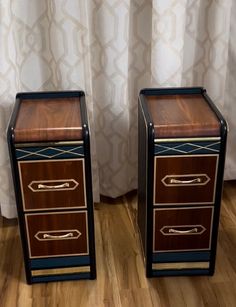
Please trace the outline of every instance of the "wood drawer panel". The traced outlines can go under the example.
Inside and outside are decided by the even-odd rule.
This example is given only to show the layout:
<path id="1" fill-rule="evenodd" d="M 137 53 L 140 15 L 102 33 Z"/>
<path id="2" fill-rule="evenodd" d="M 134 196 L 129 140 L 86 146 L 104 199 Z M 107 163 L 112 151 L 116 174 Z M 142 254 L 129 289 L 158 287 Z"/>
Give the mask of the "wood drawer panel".
<path id="1" fill-rule="evenodd" d="M 180 208 L 171 208 L 167 209 L 159 208 L 154 209 L 153 218 L 153 252 L 176 251 L 206 250 L 210 250 L 212 229 L 213 207 L 209 207 L 187 208 L 184 207 Z"/>
<path id="2" fill-rule="evenodd" d="M 216 178 L 218 163 L 218 155 L 192 155 L 186 156 L 165 156 L 155 157 L 154 178 L 154 205 L 162 204 L 160 205 L 179 204 L 213 204 L 215 199 L 215 192 Z"/>
<path id="3" fill-rule="evenodd" d="M 65 160 L 54 160 L 32 161 L 18 161 L 22 194 L 23 206 L 25 211 L 44 209 L 42 210 L 69 208 L 81 208 L 86 207 L 85 179 L 84 170 L 84 159 L 67 159 Z"/>
<path id="4" fill-rule="evenodd" d="M 87 211 L 81 211 L 79 212 L 48 213 L 38 214 L 26 214 L 25 217 L 30 258 L 50 257 L 70 255 L 86 255 L 89 253 L 88 248 L 88 230 Z"/>

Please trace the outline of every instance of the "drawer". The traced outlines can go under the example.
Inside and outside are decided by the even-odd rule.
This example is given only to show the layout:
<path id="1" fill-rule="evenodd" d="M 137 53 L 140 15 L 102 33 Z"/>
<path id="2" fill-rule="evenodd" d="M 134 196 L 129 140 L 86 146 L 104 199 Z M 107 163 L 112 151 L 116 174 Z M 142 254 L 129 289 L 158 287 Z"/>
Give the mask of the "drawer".
<path id="1" fill-rule="evenodd" d="M 81 211 L 79 212 L 48 213 L 34 214 L 26 214 L 25 218 L 29 251 L 30 258 L 53 257 L 63 256 L 88 255 L 88 230 L 87 211 Z"/>
<path id="2" fill-rule="evenodd" d="M 215 200 L 215 195 L 216 177 L 218 165 L 218 155 L 183 155 L 179 156 L 156 156 L 154 166 L 154 200 L 153 198 L 154 205 L 162 205 L 207 204 L 213 204 Z"/>
<path id="3" fill-rule="evenodd" d="M 23 161 L 18 162 L 22 195 L 23 207 L 25 211 L 39 210 L 40 209 L 47 210 L 56 209 L 79 208 L 86 207 L 85 177 L 84 166 L 84 159 L 68 159 L 64 160 Z"/>
<path id="4" fill-rule="evenodd" d="M 212 226 L 213 214 L 213 207 L 204 207 L 190 208 L 183 207 L 179 208 L 171 208 L 167 209 L 163 208 L 155 208 L 153 213 L 153 252 L 181 251 L 204 250 L 209 250 L 211 245 Z"/>

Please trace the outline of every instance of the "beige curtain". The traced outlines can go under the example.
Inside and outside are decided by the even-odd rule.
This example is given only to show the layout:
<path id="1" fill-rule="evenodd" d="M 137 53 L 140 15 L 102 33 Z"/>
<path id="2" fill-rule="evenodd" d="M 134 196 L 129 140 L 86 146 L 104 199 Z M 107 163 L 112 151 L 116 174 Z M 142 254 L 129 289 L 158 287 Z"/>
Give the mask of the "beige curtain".
<path id="1" fill-rule="evenodd" d="M 15 204 L 5 132 L 16 92 L 21 91 L 83 89 L 86 93 L 92 132 L 92 149 L 94 198 L 98 202 L 100 194 L 115 197 L 123 194 L 137 187 L 137 99 L 139 90 L 144 87 L 185 86 L 205 86 L 210 96 L 222 111 L 228 121 L 230 129 L 225 178 L 230 179 L 236 178 L 236 159 L 234 153 L 236 130 L 234 118 L 236 114 L 236 67 L 236 47 L 234 41 L 236 30 L 236 3 L 232 0 L 78 0 L 2 0 L 0 4 L 0 204 L 2 215 L 12 217 L 16 215 Z"/>

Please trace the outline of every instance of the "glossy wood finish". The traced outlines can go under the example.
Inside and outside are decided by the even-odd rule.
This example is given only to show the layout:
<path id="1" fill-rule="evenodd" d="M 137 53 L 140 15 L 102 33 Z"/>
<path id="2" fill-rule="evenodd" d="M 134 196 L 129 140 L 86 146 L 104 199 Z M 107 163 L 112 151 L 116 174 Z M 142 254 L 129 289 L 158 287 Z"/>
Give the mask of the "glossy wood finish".
<path id="1" fill-rule="evenodd" d="M 201 204 L 208 203 L 214 203 L 215 195 L 216 176 L 218 164 L 218 155 L 213 155 L 197 156 L 191 155 L 193 156 L 177 156 L 155 157 L 154 189 L 154 204 L 160 204 L 165 205 L 174 204 L 188 204 L 195 203 Z M 171 179 L 181 180 L 184 182 L 188 182 L 192 180 L 194 183 L 179 184 L 181 183 L 173 184 L 171 183 Z M 194 182 L 197 178 L 201 179 L 202 183 Z"/>
<path id="2" fill-rule="evenodd" d="M 236 182 L 226 182 L 224 187 L 219 234 L 219 241 L 217 253 L 216 271 L 214 276 L 176 277 L 146 278 L 143 263 L 138 234 L 135 226 L 136 220 L 137 202 L 136 195 L 129 195 L 127 200 L 121 198 L 113 201 L 113 205 L 107 201 L 96 205 L 95 217 L 97 252 L 97 262 L 98 278 L 94 281 L 88 280 L 35 284 L 29 287 L 25 282 L 24 272 L 18 227 L 16 221 L 0 218 L 0 242 L 1 246 L 0 269 L 0 298 L 2 307 L 63 307 L 67 306 L 74 307 L 204 307 L 234 307 L 236 300 L 236 265 L 235 261 L 236 249 Z"/>
<path id="3" fill-rule="evenodd" d="M 83 255 L 88 254 L 88 236 L 87 213 L 84 211 L 77 212 L 73 211 L 72 212 L 56 213 L 25 214 L 29 250 L 30 252 L 30 258 L 32 258 L 72 255 Z"/>
<path id="4" fill-rule="evenodd" d="M 227 130 L 226 122 L 203 88 L 197 87 L 181 88 L 154 88 L 141 90 L 139 97 L 139 168 L 138 195 L 138 222 L 144 254 L 146 274 L 147 277 L 154 277 L 180 275 L 214 275 L 216 251 L 224 167 Z M 206 250 L 198 244 L 196 250 L 187 251 L 187 246 L 179 246 L 181 252 L 171 249 L 153 253 L 153 228 L 155 229 L 153 214 L 157 209 L 175 210 L 180 222 L 182 217 L 177 211 L 183 212 L 183 207 L 189 210 L 193 208 L 198 209 L 205 208 L 211 205 L 214 210 L 212 226 L 207 229 L 211 239 Z M 162 241 L 168 243 L 171 237 L 192 232 L 199 236 L 199 231 L 206 227 L 197 225 L 193 228 L 187 228 L 194 223 L 190 215 L 190 222 L 185 217 L 186 225 L 179 225 L 176 219 L 176 225 L 169 225 L 161 227 Z M 168 268 L 159 270 L 152 267 L 156 263 L 187 262 L 195 262 L 204 261 L 209 262 L 208 268 L 192 268 L 188 267 L 181 269 Z M 144 211 L 145 223 L 141 220 Z M 147 176 L 146 181 L 142 180 L 142 176 Z M 188 244 L 191 250 L 193 241 Z M 201 142 L 206 143 L 203 147 Z"/>
<path id="5" fill-rule="evenodd" d="M 67 208 L 82 208 L 86 206 L 85 182 L 84 159 L 68 159 L 64 160 L 54 160 L 32 161 L 24 161 L 18 162 L 20 175 L 23 202 L 24 210 L 36 210 L 43 209 L 45 210 Z M 57 188 L 50 188 L 53 186 Z M 48 188 L 42 188 L 45 186 Z"/>
<path id="6" fill-rule="evenodd" d="M 190 251 L 195 250 L 210 249 L 212 231 L 213 213 L 213 208 L 180 208 L 174 209 L 170 208 L 166 209 L 154 209 L 153 219 L 154 217 L 153 236 L 153 252 L 162 251 Z M 197 232 L 188 232 L 191 230 L 195 230 Z"/>
<path id="7" fill-rule="evenodd" d="M 15 141 L 20 143 L 25 142 L 49 141 L 72 140 L 78 140 L 82 139 L 82 126 L 80 106 L 80 97 L 69 97 L 67 98 L 55 98 L 33 99 L 22 99 L 20 109 L 16 120 L 15 131 Z"/>
<path id="8" fill-rule="evenodd" d="M 152 120 L 154 124 L 155 137 L 165 138 L 166 137 L 182 137 L 195 136 L 199 137 L 204 136 L 216 136 L 220 135 L 220 125 L 217 118 L 201 94 L 195 94 L 189 95 L 172 95 L 148 96 L 146 97 L 148 109 Z"/>
<path id="9" fill-rule="evenodd" d="M 19 221 L 25 266 L 26 280 L 29 284 L 42 282 L 87 279 L 96 279 L 96 273 L 92 185 L 91 172 L 90 135 L 84 91 L 55 91 L 53 92 L 25 92 L 16 94 L 16 101 L 7 132 Z M 24 116 L 29 116 L 31 123 L 26 125 Z M 71 267 L 77 268 L 72 273 Z M 71 242 L 77 240 L 78 245 Z M 44 119 L 39 119 L 42 114 Z M 15 137 L 15 132 L 20 138 Z M 46 273 L 49 268 L 50 274 Z M 32 248 L 32 258 L 30 253 Z"/>

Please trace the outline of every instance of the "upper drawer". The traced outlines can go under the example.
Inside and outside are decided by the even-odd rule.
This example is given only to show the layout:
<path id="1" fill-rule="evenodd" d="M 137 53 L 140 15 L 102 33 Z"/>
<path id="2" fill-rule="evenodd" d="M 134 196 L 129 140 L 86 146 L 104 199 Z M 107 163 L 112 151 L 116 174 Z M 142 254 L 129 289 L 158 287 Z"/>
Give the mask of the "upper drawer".
<path id="1" fill-rule="evenodd" d="M 153 198 L 154 205 L 203 204 L 213 204 L 215 200 L 215 193 L 216 179 L 218 164 L 218 155 L 192 155 L 188 156 L 155 156 L 154 177 L 154 200 Z"/>
<path id="2" fill-rule="evenodd" d="M 84 159 L 69 159 L 65 160 L 60 160 L 28 161 L 22 161 L 18 162 L 23 205 L 25 211 L 29 211 L 42 209 L 45 210 L 69 208 L 82 208 L 86 207 L 86 195 L 85 182 Z"/>

